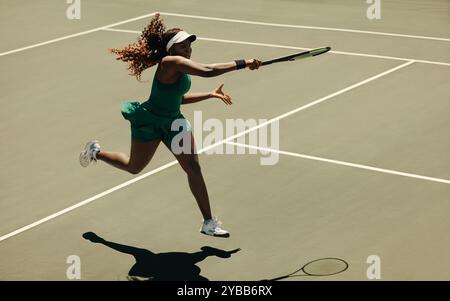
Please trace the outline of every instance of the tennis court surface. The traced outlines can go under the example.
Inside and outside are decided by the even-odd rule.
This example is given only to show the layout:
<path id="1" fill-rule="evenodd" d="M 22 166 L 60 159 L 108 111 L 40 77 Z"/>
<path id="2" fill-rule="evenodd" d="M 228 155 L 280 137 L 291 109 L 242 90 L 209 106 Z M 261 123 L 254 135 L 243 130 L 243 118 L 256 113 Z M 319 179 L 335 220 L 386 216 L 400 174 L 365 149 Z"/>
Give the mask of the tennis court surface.
<path id="1" fill-rule="evenodd" d="M 126 280 L 133 270 L 142 276 L 162 275 L 179 280 L 188 280 L 199 275 L 210 280 L 253 280 L 270 279 L 285 275 L 313 260 L 334 257 L 348 262 L 348 270 L 328 277 L 291 277 L 283 280 L 368 280 L 367 272 L 374 264 L 366 261 L 372 254 L 379 258 L 382 280 L 449 280 L 450 178 L 450 5 L 447 0 L 381 1 L 381 19 L 368 19 L 366 1 L 197 1 L 132 1 L 81 1 L 81 20 L 68 20 L 66 13 L 70 3 L 56 1 L 4 1 L 0 5 L 2 43 L 0 47 L 1 76 L 0 147 L 2 155 L 0 173 L 0 280 L 66 280 L 72 254 L 81 260 L 81 280 Z M 155 12 L 160 12 L 167 28 L 178 27 L 197 35 L 191 59 L 204 63 L 228 62 L 240 58 L 268 59 L 315 47 L 332 46 L 330 53 L 296 62 L 274 64 L 255 71 L 233 71 L 217 78 L 193 77 L 191 92 L 211 91 L 222 82 L 234 105 L 226 106 L 217 98 L 182 107 L 183 114 L 192 122 L 196 111 L 201 111 L 203 120 L 267 120 L 266 127 L 279 124 L 279 142 L 276 148 L 251 143 L 250 135 L 266 126 L 250 128 L 248 133 L 226 133 L 213 149 L 241 147 L 245 154 L 206 154 L 209 145 L 196 145 L 214 214 L 219 216 L 232 237 L 223 239 L 200 235 L 201 217 L 184 172 L 162 143 L 147 168 L 138 175 L 127 174 L 100 162 L 85 169 L 79 165 L 78 154 L 88 140 L 97 138 L 104 149 L 129 153 L 131 129 L 120 113 L 120 103 L 125 100 L 144 101 L 148 98 L 155 67 L 143 73 L 144 84 L 127 75 L 126 64 L 117 62 L 107 49 L 122 47 L 134 41 Z M 261 165 L 261 149 L 279 157 L 275 165 Z M 96 244 L 83 238 L 82 234 L 92 232 L 109 242 Z M 202 250 L 204 246 L 230 251 L 240 249 L 229 256 Z M 209 133 L 196 131 L 195 136 L 205 138 Z"/>

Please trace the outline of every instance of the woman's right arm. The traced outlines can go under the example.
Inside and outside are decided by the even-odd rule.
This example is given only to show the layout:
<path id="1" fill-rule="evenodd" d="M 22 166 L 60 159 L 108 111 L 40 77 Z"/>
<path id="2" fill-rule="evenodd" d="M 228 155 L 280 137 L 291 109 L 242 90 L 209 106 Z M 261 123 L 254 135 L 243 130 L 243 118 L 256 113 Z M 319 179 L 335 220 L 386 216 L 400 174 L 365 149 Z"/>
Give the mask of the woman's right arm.
<path id="1" fill-rule="evenodd" d="M 182 73 L 185 73 L 197 76 L 206 77 L 214 77 L 237 69 L 237 65 L 235 62 L 211 64 L 204 64 L 196 62 L 181 56 L 170 56 L 163 59 L 163 68 L 170 68 Z M 251 70 L 258 69 L 261 64 L 261 61 L 256 59 L 251 59 L 249 60 L 245 60 L 246 66 L 250 68 Z"/>

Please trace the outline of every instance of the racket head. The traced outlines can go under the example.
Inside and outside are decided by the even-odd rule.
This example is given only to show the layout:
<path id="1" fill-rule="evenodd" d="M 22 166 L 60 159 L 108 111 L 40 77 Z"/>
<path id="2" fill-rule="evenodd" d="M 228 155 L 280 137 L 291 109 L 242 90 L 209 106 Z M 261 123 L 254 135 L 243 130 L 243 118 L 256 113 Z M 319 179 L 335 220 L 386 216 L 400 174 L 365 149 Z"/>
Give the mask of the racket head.
<path id="1" fill-rule="evenodd" d="M 330 257 L 328 258 L 322 258 L 311 261 L 307 263 L 303 266 L 297 270 L 289 274 L 274 278 L 270 279 L 266 279 L 262 281 L 275 281 L 284 279 L 292 277 L 309 276 L 330 276 L 345 272 L 349 268 L 349 264 L 344 260 L 339 258 L 334 258 Z"/>
<path id="2" fill-rule="evenodd" d="M 329 46 L 326 47 L 318 48 L 311 50 L 312 56 L 316 56 L 327 52 L 331 50 L 331 47 L 327 47 Z"/>
<path id="3" fill-rule="evenodd" d="M 331 47 L 321 47 L 323 48 L 319 48 L 313 49 L 307 52 L 300 53 L 296 56 L 291 59 L 292 60 L 297 60 L 315 56 L 323 54 L 331 50 Z"/>
<path id="4" fill-rule="evenodd" d="M 305 58 L 316 56 L 327 52 L 331 50 L 331 47 L 320 47 L 322 48 L 317 48 L 310 50 L 292 54 L 287 56 L 285 56 L 270 60 L 262 62 L 262 66 L 267 65 L 274 63 L 290 61 L 293 61 Z"/>
<path id="5" fill-rule="evenodd" d="M 301 270 L 308 276 L 329 276 L 338 274 L 343 272 L 348 269 L 349 265 L 345 260 L 338 258 L 320 258 L 322 259 L 317 259 L 309 262 L 303 266 Z"/>

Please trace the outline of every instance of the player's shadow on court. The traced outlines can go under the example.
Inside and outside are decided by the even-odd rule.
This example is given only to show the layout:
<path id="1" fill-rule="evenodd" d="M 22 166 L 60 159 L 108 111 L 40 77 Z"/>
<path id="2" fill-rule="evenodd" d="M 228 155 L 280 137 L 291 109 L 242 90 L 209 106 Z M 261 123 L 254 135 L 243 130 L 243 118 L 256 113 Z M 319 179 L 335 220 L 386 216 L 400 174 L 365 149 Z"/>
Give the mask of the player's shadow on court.
<path id="1" fill-rule="evenodd" d="M 201 270 L 196 264 L 201 261 L 210 256 L 216 256 L 220 258 L 228 258 L 241 249 L 236 249 L 229 251 L 222 250 L 207 246 L 202 247 L 200 251 L 194 253 L 178 252 L 154 253 L 149 250 L 144 249 L 108 241 L 98 236 L 92 232 L 85 232 L 82 237 L 94 243 L 99 243 L 119 252 L 134 256 L 136 262 L 131 268 L 128 274 L 127 280 L 172 281 L 207 281 L 209 280 L 200 274 Z"/>

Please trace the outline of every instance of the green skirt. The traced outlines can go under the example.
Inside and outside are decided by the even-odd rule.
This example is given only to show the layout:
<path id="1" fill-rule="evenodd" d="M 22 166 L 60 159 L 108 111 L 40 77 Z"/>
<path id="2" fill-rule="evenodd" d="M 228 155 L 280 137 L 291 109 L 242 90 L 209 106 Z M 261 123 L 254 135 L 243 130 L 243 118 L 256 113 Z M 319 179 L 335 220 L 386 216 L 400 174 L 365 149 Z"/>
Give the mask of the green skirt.
<path id="1" fill-rule="evenodd" d="M 130 122 L 131 128 L 132 139 L 142 142 L 146 142 L 154 140 L 162 140 L 164 144 L 170 146 L 173 138 L 177 135 L 183 132 L 183 134 L 193 131 L 189 122 L 180 112 L 172 117 L 167 117 L 156 114 L 139 102 L 130 102 L 126 101 L 122 102 L 121 111 L 124 118 Z M 172 123 L 173 125 L 176 129 L 172 129 Z"/>

